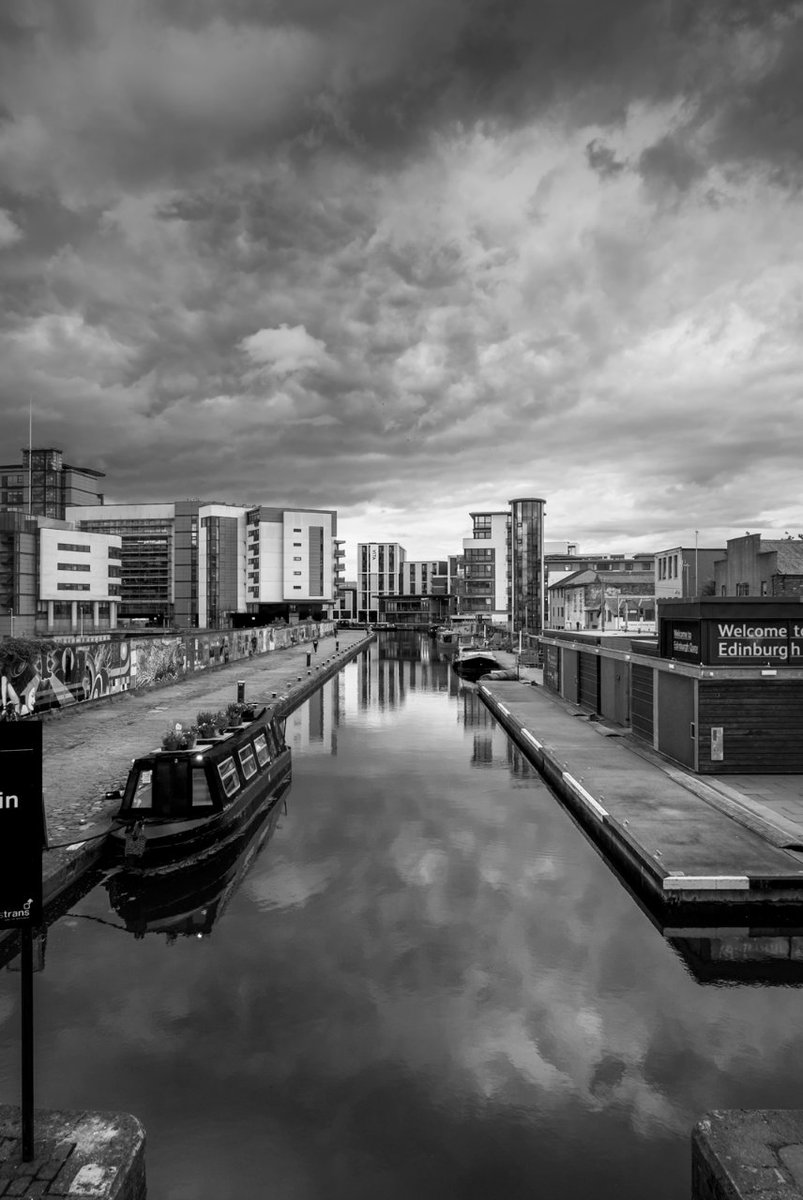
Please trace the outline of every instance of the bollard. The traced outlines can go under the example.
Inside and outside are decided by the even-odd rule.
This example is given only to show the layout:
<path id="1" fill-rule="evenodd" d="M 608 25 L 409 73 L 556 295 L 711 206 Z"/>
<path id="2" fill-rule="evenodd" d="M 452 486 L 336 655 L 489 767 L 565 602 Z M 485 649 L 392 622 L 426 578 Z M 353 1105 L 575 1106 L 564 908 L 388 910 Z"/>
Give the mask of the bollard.
<path id="1" fill-rule="evenodd" d="M 339 641 L 336 641 L 335 644 L 335 651 L 338 652 L 339 652 Z"/>
<path id="2" fill-rule="evenodd" d="M 238 680 L 237 683 L 237 703 L 241 704 L 245 703 L 245 693 L 246 685 L 245 681 Z"/>
<path id="3" fill-rule="evenodd" d="M 311 664 L 311 653 L 308 652 L 306 655 L 306 664 L 308 668 Z"/>

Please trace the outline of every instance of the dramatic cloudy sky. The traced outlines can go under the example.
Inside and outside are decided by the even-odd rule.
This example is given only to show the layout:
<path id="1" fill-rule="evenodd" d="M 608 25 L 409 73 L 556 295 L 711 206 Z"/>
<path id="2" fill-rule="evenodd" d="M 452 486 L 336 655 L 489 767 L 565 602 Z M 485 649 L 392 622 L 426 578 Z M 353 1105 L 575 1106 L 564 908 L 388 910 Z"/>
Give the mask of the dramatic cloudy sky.
<path id="1" fill-rule="evenodd" d="M 34 406 L 34 444 L 61 446 L 68 461 L 105 470 L 107 500 L 186 497 L 337 508 L 346 539 L 401 540 L 412 558 L 452 553 L 470 531 L 469 510 L 503 508 L 514 495 L 548 499 L 548 538 L 576 538 L 583 549 L 650 549 L 760 530 L 803 530 L 799 489 L 803 415 L 803 4 L 785 0 L 90 0 L 4 0 L 0 10 L 0 402 L 4 461 L 27 443 L 29 399 Z"/>

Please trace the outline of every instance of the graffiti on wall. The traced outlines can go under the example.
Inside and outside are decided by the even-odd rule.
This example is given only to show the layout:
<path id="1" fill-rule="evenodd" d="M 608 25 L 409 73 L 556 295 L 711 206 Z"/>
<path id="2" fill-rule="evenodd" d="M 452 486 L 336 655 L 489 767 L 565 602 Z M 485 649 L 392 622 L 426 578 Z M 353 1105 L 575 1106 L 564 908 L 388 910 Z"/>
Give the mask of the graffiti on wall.
<path id="1" fill-rule="evenodd" d="M 331 625 L 310 624 L 302 626 L 250 629 L 195 635 L 127 639 L 107 638 L 98 641 L 72 642 L 38 642 L 31 639 L 10 639 L 0 645 L 0 680 L 3 707 L 9 705 L 21 714 L 59 708 L 125 691 L 180 679 L 189 673 L 311 640 L 332 629 Z"/>

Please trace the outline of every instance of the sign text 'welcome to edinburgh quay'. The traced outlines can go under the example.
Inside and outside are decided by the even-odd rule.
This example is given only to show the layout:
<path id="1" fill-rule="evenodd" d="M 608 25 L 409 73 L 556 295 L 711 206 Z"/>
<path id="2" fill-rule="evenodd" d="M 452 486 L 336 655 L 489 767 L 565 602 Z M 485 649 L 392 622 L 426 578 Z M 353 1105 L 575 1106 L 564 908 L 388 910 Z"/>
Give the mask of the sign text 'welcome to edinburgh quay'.
<path id="1" fill-rule="evenodd" d="M 788 600 L 778 601 L 767 598 L 746 598 L 711 597 L 693 601 L 663 601 L 659 607 L 660 652 L 662 657 L 714 666 L 803 667 L 803 603 Z"/>

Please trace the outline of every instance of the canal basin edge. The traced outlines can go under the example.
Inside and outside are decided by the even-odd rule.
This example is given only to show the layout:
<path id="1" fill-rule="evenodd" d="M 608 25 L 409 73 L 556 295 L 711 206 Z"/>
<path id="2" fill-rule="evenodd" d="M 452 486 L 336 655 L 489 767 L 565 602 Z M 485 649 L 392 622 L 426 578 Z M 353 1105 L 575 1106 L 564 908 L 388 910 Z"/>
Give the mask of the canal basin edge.
<path id="1" fill-rule="evenodd" d="M 750 800 L 731 787 L 729 797 L 677 769 L 634 747 L 622 730 L 610 729 L 531 682 L 484 679 L 476 685 L 481 699 L 609 863 L 660 917 L 671 914 L 673 922 L 686 912 L 690 921 L 749 921 L 771 913 L 774 919 L 800 919 L 803 912 L 803 855 L 791 849 L 790 827 L 772 826 L 764 813 L 750 811 Z"/>

